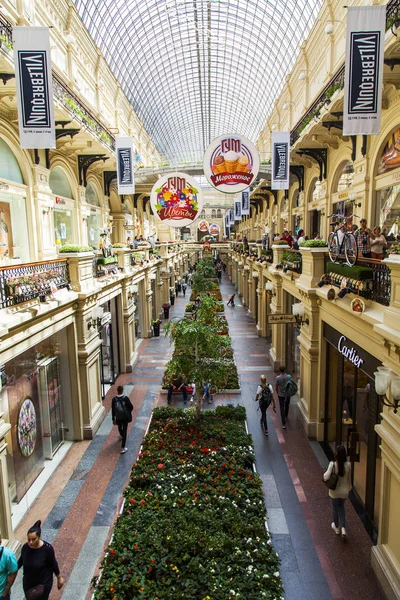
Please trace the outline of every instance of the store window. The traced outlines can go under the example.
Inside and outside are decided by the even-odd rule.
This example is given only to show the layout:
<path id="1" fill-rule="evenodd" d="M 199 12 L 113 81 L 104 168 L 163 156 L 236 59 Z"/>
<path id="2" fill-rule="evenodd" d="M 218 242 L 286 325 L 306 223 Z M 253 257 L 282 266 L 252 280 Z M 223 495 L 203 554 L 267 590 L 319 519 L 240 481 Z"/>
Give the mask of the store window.
<path id="1" fill-rule="evenodd" d="M 353 196 L 351 192 L 354 176 L 354 167 L 352 161 L 346 161 L 339 169 L 337 174 L 336 181 L 333 190 L 334 195 L 333 212 L 348 217 L 353 214 L 353 204 L 352 200 Z M 352 225 L 352 220 L 348 220 L 349 225 Z"/>
<path id="2" fill-rule="evenodd" d="M 99 248 L 100 236 L 102 229 L 102 222 L 100 204 L 96 188 L 93 184 L 89 182 L 85 190 L 85 199 L 87 204 L 91 206 L 90 211 L 87 217 L 88 241 L 89 245 L 95 249 Z"/>
<path id="3" fill-rule="evenodd" d="M 12 426 L 6 437 L 8 448 L 7 454 L 10 494 L 13 501 L 19 502 L 42 471 L 45 459 L 52 459 L 64 440 L 64 426 L 70 431 L 71 439 L 73 438 L 67 335 L 65 331 L 54 334 L 46 340 L 6 363 L 2 368 L 1 378 L 3 386 L 0 395 L 0 412 L 4 413 L 4 417 Z"/>
<path id="4" fill-rule="evenodd" d="M 339 193 L 348 190 L 352 187 L 354 176 L 354 167 L 352 161 L 347 161 L 342 168 L 339 175 L 336 188 L 334 191 Z"/>
<path id="5" fill-rule="evenodd" d="M 24 184 L 24 181 L 20 167 L 18 162 L 10 147 L 8 145 L 4 140 L 0 138 L 0 178 L 20 184 Z"/>
<path id="6" fill-rule="evenodd" d="M 378 162 L 377 175 L 375 182 L 376 193 L 374 211 L 374 223 L 380 226 L 385 236 L 389 237 L 389 241 L 395 240 L 400 231 L 399 225 L 400 215 L 400 175 L 400 128 L 398 128 L 387 139 Z"/>
<path id="7" fill-rule="evenodd" d="M 54 220 L 55 243 L 57 247 L 75 243 L 74 234 L 74 205 L 72 191 L 67 177 L 64 171 L 60 167 L 56 167 L 50 172 L 49 183 L 50 187 L 55 197 L 55 207 L 53 212 Z"/>
<path id="8" fill-rule="evenodd" d="M 55 196 L 59 196 L 70 199 L 73 199 L 72 191 L 70 185 L 69 181 L 63 169 L 59 167 L 54 167 L 51 171 L 49 179 L 49 185 L 52 191 Z"/>

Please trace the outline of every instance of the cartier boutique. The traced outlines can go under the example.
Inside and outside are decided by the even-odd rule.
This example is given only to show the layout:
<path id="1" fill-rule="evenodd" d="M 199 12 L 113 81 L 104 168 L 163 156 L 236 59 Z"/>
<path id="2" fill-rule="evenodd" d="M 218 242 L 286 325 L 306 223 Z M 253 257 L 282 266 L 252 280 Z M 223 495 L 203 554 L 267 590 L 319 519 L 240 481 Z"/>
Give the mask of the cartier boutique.
<path id="1" fill-rule="evenodd" d="M 382 410 L 374 386 L 374 373 L 381 362 L 355 343 L 345 335 L 324 323 L 324 338 L 327 346 L 326 375 L 326 386 L 324 414 L 324 449 L 330 459 L 337 445 L 343 444 L 347 448 L 348 456 L 352 466 L 353 493 L 351 497 L 372 539 L 376 540 L 379 510 L 381 460 L 379 446 L 379 439 L 374 428 L 379 421 L 379 416 Z"/>

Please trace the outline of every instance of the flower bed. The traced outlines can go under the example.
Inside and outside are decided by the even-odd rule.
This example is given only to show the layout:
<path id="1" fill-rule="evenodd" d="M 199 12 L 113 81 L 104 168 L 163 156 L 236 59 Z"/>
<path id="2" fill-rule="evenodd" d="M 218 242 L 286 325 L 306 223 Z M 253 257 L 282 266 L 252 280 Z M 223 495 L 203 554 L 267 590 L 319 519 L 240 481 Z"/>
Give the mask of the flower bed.
<path id="1" fill-rule="evenodd" d="M 125 499 L 124 509 L 115 526 L 113 538 L 102 564 L 102 572 L 93 596 L 97 600 L 129 600 L 134 599 L 163 600 L 241 600 L 280 599 L 284 594 L 278 570 L 279 562 L 265 527 L 265 509 L 260 477 L 251 469 L 254 459 L 251 437 L 245 431 L 245 411 L 244 407 L 222 406 L 213 411 L 205 411 L 197 421 L 194 410 L 175 410 L 168 407 L 155 409 L 150 429 L 144 440 L 142 451 L 133 467 L 130 482 L 124 493 Z"/>

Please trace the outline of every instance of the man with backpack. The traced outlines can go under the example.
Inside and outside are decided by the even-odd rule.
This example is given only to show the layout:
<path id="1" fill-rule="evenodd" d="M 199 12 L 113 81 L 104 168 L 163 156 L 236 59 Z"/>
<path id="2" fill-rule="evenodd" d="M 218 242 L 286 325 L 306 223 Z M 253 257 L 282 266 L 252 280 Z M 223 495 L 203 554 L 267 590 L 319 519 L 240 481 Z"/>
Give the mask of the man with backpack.
<path id="1" fill-rule="evenodd" d="M 256 394 L 256 398 L 259 402 L 259 408 L 261 412 L 261 416 L 260 423 L 264 428 L 264 432 L 265 436 L 268 436 L 267 416 L 266 417 L 267 410 L 271 403 L 273 404 L 273 409 L 275 413 L 276 411 L 275 401 L 273 395 L 273 390 L 271 385 L 267 383 L 266 378 L 263 374 L 260 378 L 260 384 L 258 387 Z"/>
<path id="2" fill-rule="evenodd" d="M 279 369 L 280 373 L 276 379 L 276 389 L 279 401 L 282 425 L 282 429 L 286 429 L 286 420 L 288 416 L 290 402 L 290 398 L 297 393 L 297 385 L 290 375 L 286 373 L 286 367 L 282 365 Z"/>
<path id="3" fill-rule="evenodd" d="M 111 409 L 112 409 L 112 418 L 113 424 L 118 426 L 119 433 L 121 437 L 121 454 L 127 453 L 126 441 L 127 437 L 128 423 L 132 421 L 132 416 L 133 406 L 128 397 L 123 392 L 123 386 L 117 386 L 117 396 L 113 397 Z"/>

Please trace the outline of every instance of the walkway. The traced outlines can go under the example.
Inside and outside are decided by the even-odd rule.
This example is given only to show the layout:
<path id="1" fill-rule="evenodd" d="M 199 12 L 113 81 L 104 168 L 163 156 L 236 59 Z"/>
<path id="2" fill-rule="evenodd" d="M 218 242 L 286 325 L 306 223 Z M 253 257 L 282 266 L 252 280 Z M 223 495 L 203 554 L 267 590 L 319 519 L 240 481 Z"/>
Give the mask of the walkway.
<path id="1" fill-rule="evenodd" d="M 257 469 L 262 479 L 268 513 L 268 522 L 275 547 L 281 558 L 281 574 L 285 587 L 285 600 L 383 600 L 370 565 L 370 541 L 351 505 L 347 502 L 348 542 L 344 543 L 330 530 L 331 512 L 327 491 L 320 478 L 327 462 L 317 443 L 309 443 L 296 417 L 297 407 L 291 408 L 287 430 L 283 432 L 279 423 L 279 414 L 269 413 L 269 438 L 263 436 L 254 399 L 260 375 L 264 373 L 269 381 L 274 381 L 275 374 L 269 366 L 266 340 L 257 337 L 255 326 L 240 303 L 226 311 L 241 382 L 241 395 L 216 396 L 215 403 L 239 402 L 247 408 L 248 426 L 255 445 Z M 111 389 L 105 400 L 107 416 L 93 441 L 74 444 L 67 456 L 18 528 L 16 537 L 24 541 L 27 528 L 39 517 L 44 521 L 43 537 L 53 543 L 66 584 L 62 593 L 53 589 L 51 600 L 89 600 L 91 581 L 111 532 L 111 527 L 121 503 L 121 496 L 154 406 L 166 404 L 166 395 L 160 395 L 161 377 L 172 350 L 168 339 L 163 336 L 142 341 L 139 348 L 139 358 L 133 373 L 120 376 L 117 383 L 124 385 L 127 393 L 133 392 L 134 413 L 127 443 L 128 453 L 119 455 L 119 436 L 116 428 L 112 426 L 110 411 L 111 399 L 116 392 L 116 385 Z M 181 316 L 188 300 L 179 295 L 170 316 Z M 221 288 L 225 303 L 234 290 L 225 274 Z M 20 575 L 13 589 L 13 600 L 23 600 Z M 178 406 L 182 406 L 182 398 L 172 400 Z"/>

